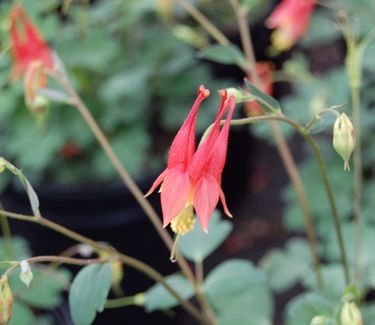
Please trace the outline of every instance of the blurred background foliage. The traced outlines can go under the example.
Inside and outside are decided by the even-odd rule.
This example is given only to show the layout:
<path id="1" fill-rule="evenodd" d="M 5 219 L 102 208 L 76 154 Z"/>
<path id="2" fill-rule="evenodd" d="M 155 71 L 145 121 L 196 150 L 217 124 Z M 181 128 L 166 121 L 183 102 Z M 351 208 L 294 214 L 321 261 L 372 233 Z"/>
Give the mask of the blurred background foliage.
<path id="1" fill-rule="evenodd" d="M 135 178 L 154 173 L 160 168 L 171 139 L 186 116 L 194 100 L 197 87 L 203 83 L 214 93 L 201 110 L 197 128 L 200 133 L 212 122 L 219 99 L 214 92 L 229 85 L 227 81 L 215 78 L 207 64 L 198 61 L 195 56 L 195 50 L 177 35 L 187 33 L 175 22 L 184 22 L 187 14 L 180 14 L 174 18 L 174 23 L 163 16 L 156 1 L 99 0 L 92 3 L 81 1 L 69 6 L 66 13 L 62 13 L 61 1 L 20 1 L 50 45 L 61 57 L 76 88 L 104 130 L 120 159 Z M 52 103 L 41 127 L 24 106 L 22 81 L 10 85 L 8 78 L 11 65 L 9 51 L 0 57 L 0 86 L 1 90 L 0 107 L 0 149 L 2 154 L 24 169 L 34 183 L 77 184 L 77 179 L 84 184 L 94 184 L 113 181 L 116 177 L 113 168 L 78 114 L 72 107 Z M 12 3 L 1 3 L 1 42 L 3 52 L 9 45 L 7 15 Z M 193 39 L 197 39 L 200 46 L 207 44 L 207 35 L 194 33 Z"/>

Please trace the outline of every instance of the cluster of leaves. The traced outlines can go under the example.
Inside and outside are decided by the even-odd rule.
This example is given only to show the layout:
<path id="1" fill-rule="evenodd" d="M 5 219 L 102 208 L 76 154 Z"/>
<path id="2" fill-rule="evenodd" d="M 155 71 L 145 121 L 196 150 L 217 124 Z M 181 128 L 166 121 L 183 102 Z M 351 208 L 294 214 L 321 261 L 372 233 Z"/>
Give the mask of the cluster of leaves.
<path id="1" fill-rule="evenodd" d="M 153 1 L 144 1 L 141 6 L 138 1 L 108 0 L 90 4 L 79 2 L 71 7 L 66 15 L 62 13 L 57 1 L 22 1 L 23 5 L 45 37 L 62 59 L 75 86 L 110 139 L 112 145 L 131 174 L 136 176 L 159 168 L 171 136 L 183 120 L 194 98 L 195 91 L 200 83 L 208 83 L 213 90 L 222 88 L 213 78 L 207 66 L 195 60 L 195 50 L 177 38 L 168 25 L 161 22 L 157 14 L 157 4 Z M 44 182 L 74 183 L 78 178 L 83 182 L 107 181 L 114 178 L 114 171 L 88 129 L 75 110 L 63 104 L 57 105 L 53 103 L 41 128 L 24 106 L 22 82 L 10 85 L 8 78 L 11 65 L 10 56 L 5 53 L 0 58 L 1 75 L 0 80 L 1 97 L 0 102 L 1 138 L 0 147 L 3 154 L 26 171 L 33 183 Z M 2 48 L 5 52 L 9 42 L 6 16 L 11 5 L 5 2 L 1 7 L 1 34 Z M 213 117 L 214 111 L 202 110 L 197 129 L 202 130 Z"/>
<path id="2" fill-rule="evenodd" d="M 47 325 L 55 323 L 50 315 L 38 315 L 33 311 L 38 310 L 48 310 L 57 308 L 62 304 L 64 291 L 68 289 L 70 284 L 71 274 L 67 270 L 62 268 L 58 269 L 39 266 L 32 266 L 33 279 L 29 287 L 20 281 L 19 276 L 19 272 L 13 272 L 10 277 L 9 281 L 13 296 L 13 307 L 12 318 L 9 325 L 27 325 L 31 324 L 42 325 Z M 32 256 L 30 249 L 27 243 L 23 238 L 15 237 L 11 240 L 0 237 L 0 261 L 19 260 L 23 260 Z M 0 275 L 10 266 L 3 262 L 0 266 Z"/>

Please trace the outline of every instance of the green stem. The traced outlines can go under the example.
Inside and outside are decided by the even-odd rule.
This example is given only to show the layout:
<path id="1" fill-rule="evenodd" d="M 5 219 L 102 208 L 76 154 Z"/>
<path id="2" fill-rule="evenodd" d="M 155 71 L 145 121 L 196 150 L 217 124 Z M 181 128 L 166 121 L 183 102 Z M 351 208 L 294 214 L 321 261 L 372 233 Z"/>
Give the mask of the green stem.
<path id="1" fill-rule="evenodd" d="M 360 266 L 361 244 L 361 236 L 362 220 L 361 215 L 362 205 L 362 169 L 361 138 L 360 107 L 360 86 L 355 84 L 351 84 L 352 110 L 354 129 L 356 133 L 356 144 L 353 155 L 354 169 L 354 217 L 356 225 L 355 232 L 355 243 L 354 270 L 354 276 L 357 281 L 360 277 Z"/>
<path id="2" fill-rule="evenodd" d="M 283 115 L 267 115 L 269 116 L 264 116 L 245 118 L 236 120 L 232 120 L 231 125 L 243 125 L 257 122 L 261 121 L 265 121 L 276 120 L 284 122 L 292 126 L 296 131 L 302 135 L 310 146 L 316 159 L 318 163 L 319 167 L 323 180 L 324 185 L 326 190 L 329 203 L 332 212 L 332 216 L 338 241 L 341 258 L 343 266 L 344 274 L 345 281 L 347 285 L 350 284 L 350 276 L 346 252 L 345 249 L 340 220 L 339 218 L 331 184 L 329 180 L 328 173 L 319 149 L 311 135 L 307 133 L 305 129 L 296 122 L 290 119 Z"/>
<path id="3" fill-rule="evenodd" d="M 192 5 L 189 1 L 185 0 L 174 0 L 177 2 L 203 27 L 205 28 L 208 33 L 222 45 L 226 46 L 230 44 L 230 42 L 227 38 L 217 27 L 212 24 L 210 20 L 205 17 L 201 12 Z"/>
<path id="4" fill-rule="evenodd" d="M 111 247 L 94 241 L 91 239 L 53 222 L 43 217 L 37 218 L 33 216 L 24 215 L 6 211 L 0 210 L 0 216 L 17 220 L 26 221 L 40 224 L 65 236 L 74 240 L 88 245 L 99 250 L 104 251 L 124 262 L 127 265 L 143 273 L 156 282 L 158 282 L 166 288 L 176 300 L 178 300 L 182 307 L 190 313 L 194 317 L 201 322 L 206 323 L 198 309 L 188 301 L 184 300 L 165 280 L 163 276 L 157 271 L 143 262 L 124 254 L 118 252 Z"/>
<path id="5" fill-rule="evenodd" d="M 323 278 L 321 272 L 321 267 L 314 221 L 305 190 L 298 168 L 288 145 L 278 125 L 275 121 L 269 121 L 272 133 L 275 140 L 278 151 L 288 175 L 295 189 L 302 210 L 305 223 L 307 236 L 310 246 L 311 252 L 314 262 L 314 267 L 317 284 L 320 289 L 323 289 L 324 285 Z M 239 0 L 230 0 L 235 13 L 237 17 L 239 31 L 245 55 L 249 63 L 250 70 L 243 71 L 250 75 L 259 89 L 262 87 L 256 68 L 256 60 L 246 11 L 242 9 Z"/>
<path id="6" fill-rule="evenodd" d="M 107 155 L 110 161 L 122 180 L 146 214 L 161 238 L 170 251 L 173 246 L 173 240 L 164 228 L 156 212 L 144 195 L 138 186 L 130 176 L 114 151 L 107 138 L 91 114 L 89 110 L 70 83 L 68 79 L 50 70 L 49 74 L 60 83 L 70 97 L 72 103 L 77 109 L 101 146 L 103 150 Z M 194 276 L 186 260 L 179 254 L 178 256 L 177 262 L 182 271 L 189 280 L 193 283 L 195 282 Z"/>
<path id="7" fill-rule="evenodd" d="M 1 218 L 0 222 L 1 224 L 1 228 L 4 239 L 6 253 L 9 259 L 12 259 L 14 255 L 14 253 L 12 243 L 12 236 L 9 223 L 7 219 L 5 218 Z"/>
<path id="8" fill-rule="evenodd" d="M 108 309 L 119 308 L 129 306 L 136 305 L 136 296 L 129 296 L 127 297 L 123 297 L 115 299 L 110 299 L 106 301 L 105 308 Z"/>

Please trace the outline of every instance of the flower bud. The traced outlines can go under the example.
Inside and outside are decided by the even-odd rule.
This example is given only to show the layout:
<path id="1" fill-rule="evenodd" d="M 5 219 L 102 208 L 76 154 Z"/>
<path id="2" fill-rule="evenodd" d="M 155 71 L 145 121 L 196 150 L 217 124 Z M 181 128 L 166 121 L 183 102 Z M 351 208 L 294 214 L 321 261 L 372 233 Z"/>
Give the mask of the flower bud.
<path id="1" fill-rule="evenodd" d="M 30 266 L 27 260 L 23 260 L 20 264 L 21 271 L 20 272 L 20 278 L 23 283 L 25 283 L 25 284 L 28 288 L 33 278 L 33 274 L 31 270 Z"/>
<path id="2" fill-rule="evenodd" d="M 6 167 L 6 163 L 4 158 L 0 157 L 0 173 L 4 171 Z"/>
<path id="3" fill-rule="evenodd" d="M 13 296 L 10 288 L 9 285 L 7 277 L 2 277 L 0 280 L 0 324 L 7 324 L 10 320 L 12 316 L 12 310 Z"/>
<path id="4" fill-rule="evenodd" d="M 317 315 L 311 320 L 310 325 L 328 325 L 333 324 L 332 318 L 329 317 L 324 315 Z"/>
<path id="5" fill-rule="evenodd" d="M 350 157 L 354 149 L 355 145 L 355 132 L 352 124 L 350 120 L 344 112 L 336 119 L 333 130 L 333 146 L 337 153 L 341 156 L 344 161 L 344 170 L 349 170 L 350 172 L 349 161 Z"/>
<path id="6" fill-rule="evenodd" d="M 343 304 L 340 315 L 341 325 L 363 325 L 363 322 L 361 313 L 356 304 L 353 302 L 346 301 Z"/>

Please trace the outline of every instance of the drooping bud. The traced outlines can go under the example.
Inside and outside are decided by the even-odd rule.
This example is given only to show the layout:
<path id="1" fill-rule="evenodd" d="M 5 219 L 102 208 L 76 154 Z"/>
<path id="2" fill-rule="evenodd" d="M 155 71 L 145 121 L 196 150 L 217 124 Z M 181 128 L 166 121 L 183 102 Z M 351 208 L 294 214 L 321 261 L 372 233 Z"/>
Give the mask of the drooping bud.
<path id="1" fill-rule="evenodd" d="M 20 267 L 21 271 L 20 272 L 20 278 L 23 283 L 25 283 L 25 284 L 28 288 L 33 278 L 33 274 L 31 270 L 30 266 L 27 260 L 23 260 L 22 262 L 21 260 Z"/>
<path id="2" fill-rule="evenodd" d="M 343 304 L 340 315 L 341 325 L 363 325 L 363 321 L 361 313 L 355 302 L 351 302 L 347 301 L 343 303 Z"/>
<path id="3" fill-rule="evenodd" d="M 333 132 L 333 146 L 337 153 L 341 156 L 344 161 L 344 170 L 349 170 L 350 172 L 349 161 L 350 157 L 354 149 L 355 145 L 355 132 L 352 123 L 345 113 L 342 113 L 336 120 L 334 125 Z"/>
<path id="4" fill-rule="evenodd" d="M 9 285 L 7 277 L 2 277 L 0 280 L 0 324 L 7 324 L 10 320 L 12 316 L 12 310 L 13 296 L 10 288 Z"/>
<path id="5" fill-rule="evenodd" d="M 185 207 L 176 217 L 172 219 L 171 223 L 171 227 L 174 233 L 178 235 L 183 235 L 189 232 L 194 228 L 195 222 L 194 214 L 193 205 L 188 205 L 190 206 Z"/>

